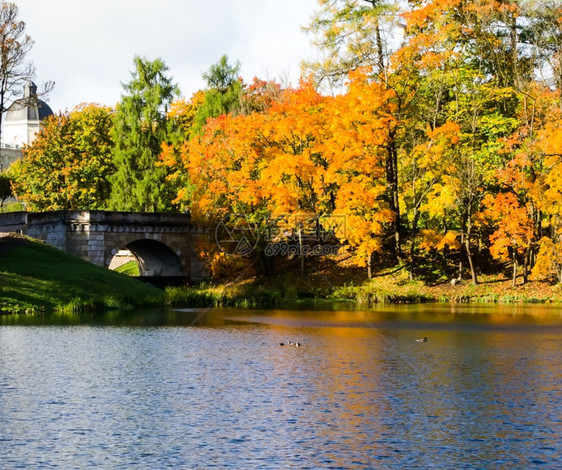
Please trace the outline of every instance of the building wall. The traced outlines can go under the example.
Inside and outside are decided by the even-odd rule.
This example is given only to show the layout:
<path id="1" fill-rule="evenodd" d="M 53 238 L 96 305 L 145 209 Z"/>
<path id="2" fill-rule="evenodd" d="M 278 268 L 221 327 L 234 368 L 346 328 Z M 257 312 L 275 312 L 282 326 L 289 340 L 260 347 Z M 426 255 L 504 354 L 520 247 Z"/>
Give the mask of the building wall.
<path id="1" fill-rule="evenodd" d="M 38 120 L 20 121 L 8 121 L 4 122 L 2 137 L 2 145 L 11 148 L 20 148 L 25 144 L 31 144 L 34 140 L 36 135 L 40 129 L 40 124 Z"/>
<path id="2" fill-rule="evenodd" d="M 12 148 L 8 148 L 2 147 L 4 148 L 0 148 L 0 171 L 4 171 L 12 164 L 22 156 L 21 149 Z"/>

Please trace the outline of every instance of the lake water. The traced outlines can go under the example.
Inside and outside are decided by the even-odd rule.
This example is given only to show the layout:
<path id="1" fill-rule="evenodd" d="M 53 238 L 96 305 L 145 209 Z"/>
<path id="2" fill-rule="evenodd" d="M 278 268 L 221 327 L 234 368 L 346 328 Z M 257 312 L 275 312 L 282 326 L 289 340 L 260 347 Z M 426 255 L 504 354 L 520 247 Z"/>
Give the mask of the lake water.
<path id="1" fill-rule="evenodd" d="M 382 468 L 497 469 L 562 468 L 562 308 L 536 306 L 417 305 L 381 307 L 371 312 L 212 309 L 115 313 L 100 317 L 0 317 L 0 468 L 109 468 L 113 469 L 208 468 L 274 468 L 293 469 Z M 288 341 L 303 343 L 301 347 L 287 346 Z M 427 336 L 428 342 L 415 341 Z"/>

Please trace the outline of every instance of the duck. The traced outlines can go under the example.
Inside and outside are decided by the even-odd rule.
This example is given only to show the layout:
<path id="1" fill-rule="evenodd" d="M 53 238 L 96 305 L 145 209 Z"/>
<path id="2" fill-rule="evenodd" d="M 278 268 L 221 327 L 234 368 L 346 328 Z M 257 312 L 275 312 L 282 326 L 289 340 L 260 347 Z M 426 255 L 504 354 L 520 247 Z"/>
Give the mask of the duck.
<path id="1" fill-rule="evenodd" d="M 297 342 L 295 343 L 294 344 L 295 347 L 300 347 L 301 345 L 301 343 Z"/>
<path id="2" fill-rule="evenodd" d="M 416 339 L 417 342 L 428 342 L 428 338 L 427 337 L 423 337 L 423 338 Z"/>
<path id="3" fill-rule="evenodd" d="M 284 342 L 280 342 L 279 344 L 280 346 L 284 346 L 286 344 Z"/>

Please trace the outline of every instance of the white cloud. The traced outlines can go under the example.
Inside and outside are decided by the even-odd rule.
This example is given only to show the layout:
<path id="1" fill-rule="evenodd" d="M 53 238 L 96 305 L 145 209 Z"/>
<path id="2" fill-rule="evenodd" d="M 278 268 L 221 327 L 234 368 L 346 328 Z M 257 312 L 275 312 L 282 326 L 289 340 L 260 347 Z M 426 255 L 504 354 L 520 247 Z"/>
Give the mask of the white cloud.
<path id="1" fill-rule="evenodd" d="M 253 76 L 276 78 L 288 74 L 293 83 L 297 81 L 300 73 L 300 61 L 308 55 L 309 39 L 301 30 L 301 26 L 306 25 L 317 6 L 316 0 L 215 0 L 211 1 L 179 0 L 98 0 L 94 2 L 83 0 L 18 0 L 19 18 L 27 23 L 27 33 L 36 41 L 30 57 L 37 69 L 37 82 L 54 80 L 56 85 L 49 102 L 54 111 L 70 109 L 81 102 L 95 102 L 112 105 L 119 101 L 122 90 L 121 83 L 129 80 L 135 54 L 149 59 L 162 58 L 169 68 L 169 73 L 179 85 L 183 95 L 189 96 L 204 85 L 200 75 L 226 53 L 232 61 L 241 60 L 243 77 L 250 81 Z"/>

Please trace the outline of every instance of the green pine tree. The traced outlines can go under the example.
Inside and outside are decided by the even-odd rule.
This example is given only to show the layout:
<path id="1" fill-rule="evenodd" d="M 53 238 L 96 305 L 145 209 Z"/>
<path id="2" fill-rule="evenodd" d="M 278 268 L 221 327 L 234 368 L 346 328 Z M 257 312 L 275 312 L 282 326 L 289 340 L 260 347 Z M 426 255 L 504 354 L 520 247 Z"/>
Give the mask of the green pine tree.
<path id="1" fill-rule="evenodd" d="M 198 109 L 194 119 L 194 133 L 199 133 L 209 118 L 214 118 L 224 114 L 233 113 L 237 113 L 241 105 L 241 98 L 243 90 L 243 85 L 238 75 L 240 70 L 240 64 L 238 61 L 233 65 L 229 64 L 227 56 L 223 55 L 218 63 L 212 65 L 209 70 L 203 74 L 203 78 L 207 83 L 207 87 L 204 101 Z"/>
<path id="2" fill-rule="evenodd" d="M 112 188 L 110 208 L 114 210 L 157 212 L 172 210 L 173 191 L 166 180 L 167 168 L 157 165 L 162 143 L 168 141 L 167 111 L 172 101 L 179 93 L 178 88 L 166 74 L 168 69 L 162 60 L 148 61 L 137 56 L 134 60 L 136 68 L 129 83 L 123 85 L 125 92 L 115 114 L 114 137 L 115 146 L 114 157 L 116 172 L 111 178 Z"/>

